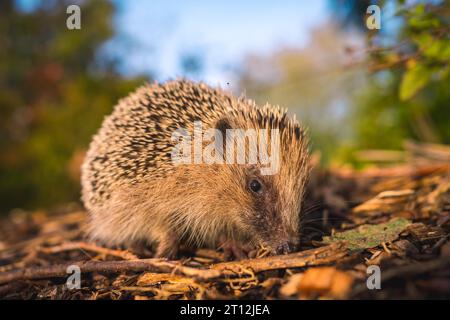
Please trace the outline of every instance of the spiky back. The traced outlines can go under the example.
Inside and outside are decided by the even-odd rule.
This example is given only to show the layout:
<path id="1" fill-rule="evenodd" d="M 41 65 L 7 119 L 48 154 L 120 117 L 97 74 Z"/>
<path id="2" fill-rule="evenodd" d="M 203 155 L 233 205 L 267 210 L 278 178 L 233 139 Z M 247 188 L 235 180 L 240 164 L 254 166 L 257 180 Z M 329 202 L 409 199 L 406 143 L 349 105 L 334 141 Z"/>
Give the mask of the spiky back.
<path id="1" fill-rule="evenodd" d="M 94 137 L 86 157 L 82 170 L 83 200 L 87 206 L 99 204 L 108 199 L 112 191 L 124 184 L 136 184 L 150 177 L 155 179 L 163 177 L 174 169 L 171 160 L 171 152 L 174 144 L 171 140 L 172 133 L 179 128 L 192 130 L 194 121 L 202 121 L 205 127 L 213 125 L 225 115 L 235 118 L 233 122 L 243 128 L 273 127 L 281 130 L 282 150 L 292 148 L 292 139 L 296 140 L 303 139 L 304 133 L 296 121 L 287 118 L 285 112 L 277 107 L 266 106 L 262 108 L 256 108 L 253 102 L 242 98 L 236 98 L 225 92 L 200 83 L 195 83 L 183 80 L 179 80 L 160 84 L 145 85 L 118 102 L 112 114 L 106 117 L 99 131 Z"/>

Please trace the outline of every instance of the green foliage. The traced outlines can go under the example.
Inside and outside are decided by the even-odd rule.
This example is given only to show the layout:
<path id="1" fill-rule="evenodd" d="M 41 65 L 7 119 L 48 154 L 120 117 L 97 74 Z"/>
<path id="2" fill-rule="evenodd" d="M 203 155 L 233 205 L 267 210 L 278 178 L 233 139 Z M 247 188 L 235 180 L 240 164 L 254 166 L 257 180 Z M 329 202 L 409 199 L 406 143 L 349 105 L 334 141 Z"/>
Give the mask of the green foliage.
<path id="1" fill-rule="evenodd" d="M 403 101 L 410 99 L 412 97 L 430 81 L 433 73 L 433 70 L 422 64 L 417 64 L 410 69 L 405 71 L 402 78 L 400 85 L 399 94 L 399 98 Z"/>
<path id="2" fill-rule="evenodd" d="M 413 139 L 427 142 L 450 143 L 450 51 L 449 16 L 448 3 L 439 1 L 426 4 L 420 3 L 410 7 L 403 7 L 402 3 L 398 2 L 399 9 L 397 14 L 404 19 L 398 31 L 398 35 L 390 39 L 394 46 L 381 46 L 371 56 L 370 64 L 377 71 L 371 74 L 369 84 L 362 92 L 355 95 L 354 101 L 353 126 L 355 133 L 355 138 L 351 145 L 354 150 L 363 148 L 377 148 L 400 149 L 405 139 Z M 387 35 L 378 34 L 367 39 L 375 46 Z M 348 151 L 342 160 L 347 161 L 351 158 Z"/>
<path id="3" fill-rule="evenodd" d="M 355 152 L 362 149 L 402 149 L 406 138 L 425 142 L 450 143 L 450 42 L 448 1 L 417 2 L 403 1 L 380 1 L 382 25 L 382 30 L 367 30 L 364 20 L 368 3 L 350 0 L 344 7 L 337 1 L 331 1 L 333 16 L 342 22 L 339 28 L 332 24 L 323 25 L 311 33 L 311 42 L 303 48 L 285 48 L 268 57 L 255 55 L 249 58 L 241 76 L 240 85 L 247 95 L 261 103 L 268 102 L 286 107 L 297 114 L 299 119 L 309 127 L 314 149 L 319 150 L 325 163 L 350 163 L 357 167 L 362 167 L 367 164 L 354 156 Z M 394 24 L 385 10 L 389 4 L 397 13 Z M 358 32 L 350 32 L 348 25 L 356 25 Z M 343 50 L 351 42 L 355 43 L 354 49 L 350 44 L 348 50 Z"/>
<path id="4" fill-rule="evenodd" d="M 6 50 L 0 50 L 0 149 L 0 209 L 2 213 L 14 207 L 34 208 L 45 207 L 68 201 L 79 200 L 79 165 L 92 135 L 98 128 L 105 114 L 109 113 L 117 100 L 143 82 L 144 78 L 125 79 L 117 73 L 115 63 L 97 55 L 101 46 L 115 34 L 112 25 L 114 6 L 107 0 L 82 2 L 82 30 L 67 30 L 65 23 L 67 17 L 66 8 L 69 3 L 64 1 L 42 2 L 41 6 L 29 13 L 19 11 L 12 0 L 3 0 L 0 4 L 0 38 Z"/>
<path id="5" fill-rule="evenodd" d="M 331 236 L 327 236 L 323 238 L 323 243 L 328 244 L 336 242 L 345 241 L 349 249 L 352 250 L 358 251 L 376 247 L 380 245 L 384 242 L 389 242 L 397 239 L 400 233 L 408 227 L 412 223 L 408 219 L 402 218 L 392 218 L 389 222 L 373 225 L 362 225 L 355 229 L 336 233 Z"/>
<path id="6" fill-rule="evenodd" d="M 400 86 L 399 96 L 401 100 L 405 101 L 411 98 L 419 91 L 425 87 L 433 78 L 444 81 L 448 79 L 450 52 L 450 43 L 448 33 L 443 25 L 446 21 L 440 15 L 436 13 L 440 8 L 439 6 L 425 8 L 425 4 L 420 4 L 409 11 L 402 11 L 407 19 L 407 23 L 405 29 L 406 40 L 413 43 L 415 46 L 406 64 L 406 70 L 404 71 Z M 419 62 L 415 61 L 419 58 Z"/>

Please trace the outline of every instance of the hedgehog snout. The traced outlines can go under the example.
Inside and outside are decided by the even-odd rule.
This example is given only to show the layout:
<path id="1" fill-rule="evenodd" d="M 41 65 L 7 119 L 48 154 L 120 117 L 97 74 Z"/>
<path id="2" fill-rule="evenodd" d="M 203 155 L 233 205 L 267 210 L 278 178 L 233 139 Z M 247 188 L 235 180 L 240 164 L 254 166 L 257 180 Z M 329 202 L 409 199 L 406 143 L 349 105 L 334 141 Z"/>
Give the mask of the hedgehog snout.
<path id="1" fill-rule="evenodd" d="M 276 232 L 274 232 L 268 241 L 265 242 L 268 247 L 269 247 L 271 252 L 276 255 L 285 254 L 291 253 L 297 249 L 297 242 L 295 237 L 291 237 L 291 236 L 284 232 L 281 234 L 276 234 Z"/>
<path id="2" fill-rule="evenodd" d="M 271 247 L 272 249 L 272 253 L 277 255 L 284 254 L 288 254 L 295 251 L 297 246 L 295 242 L 293 241 L 283 241 L 272 245 Z"/>

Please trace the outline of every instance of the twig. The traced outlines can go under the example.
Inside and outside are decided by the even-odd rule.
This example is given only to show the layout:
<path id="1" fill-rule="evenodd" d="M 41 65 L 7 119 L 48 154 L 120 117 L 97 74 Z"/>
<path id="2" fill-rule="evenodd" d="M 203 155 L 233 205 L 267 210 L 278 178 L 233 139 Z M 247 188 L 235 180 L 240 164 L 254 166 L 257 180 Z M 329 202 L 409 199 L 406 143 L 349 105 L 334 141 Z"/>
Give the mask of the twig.
<path id="1" fill-rule="evenodd" d="M 74 230 L 62 231 L 55 231 L 39 235 L 37 237 L 12 244 L 0 250 L 0 256 L 4 255 L 4 254 L 12 252 L 14 253 L 18 250 L 25 248 L 33 248 L 45 242 L 50 238 L 56 236 L 67 239 L 71 239 L 76 237 L 80 235 L 82 231 L 78 229 Z"/>
<path id="2" fill-rule="evenodd" d="M 101 247 L 91 243 L 81 242 L 68 242 L 57 246 L 51 247 L 40 247 L 38 250 L 41 252 L 49 254 L 57 253 L 65 251 L 78 250 L 85 250 L 95 252 L 102 254 L 113 256 L 121 258 L 125 260 L 135 260 L 140 259 L 136 255 L 126 250 L 117 250 Z"/>
<path id="3" fill-rule="evenodd" d="M 173 272 L 196 278 L 200 280 L 214 278 L 220 276 L 219 272 L 215 270 L 205 270 L 182 266 L 175 262 L 162 259 L 143 259 L 139 260 L 113 261 L 82 261 L 43 267 L 33 267 L 0 273 L 0 284 L 20 280 L 42 279 L 46 278 L 63 277 L 68 276 L 67 270 L 68 266 L 77 265 L 83 273 L 97 272 L 116 273 L 130 271 L 138 272 L 141 271 L 162 272 L 167 273 Z"/>
<path id="4" fill-rule="evenodd" d="M 211 266 L 211 269 L 223 272 L 229 271 L 234 272 L 238 272 L 244 268 L 248 268 L 257 273 L 270 270 L 293 268 L 298 268 L 316 265 L 322 265 L 337 261 L 345 256 L 349 252 L 345 244 L 341 242 L 337 242 L 330 245 L 314 249 L 308 250 L 286 255 L 274 256 L 257 259 L 251 259 L 232 262 L 219 263 Z"/>
<path id="5" fill-rule="evenodd" d="M 67 268 L 72 265 L 78 265 L 82 273 L 99 272 L 103 272 L 107 273 L 132 271 L 136 272 L 145 271 L 180 274 L 201 281 L 213 280 L 218 278 L 235 274 L 247 268 L 256 273 L 269 270 L 302 267 L 331 263 L 340 259 L 347 254 L 347 247 L 342 243 L 334 243 L 328 246 L 287 255 L 267 257 L 265 258 L 244 260 L 236 262 L 230 262 L 214 264 L 208 269 L 202 269 L 183 266 L 176 262 L 162 259 L 149 259 L 118 261 L 86 261 L 41 267 L 33 267 L 0 273 L 0 284 L 21 280 L 28 280 L 61 277 L 67 277 Z"/>

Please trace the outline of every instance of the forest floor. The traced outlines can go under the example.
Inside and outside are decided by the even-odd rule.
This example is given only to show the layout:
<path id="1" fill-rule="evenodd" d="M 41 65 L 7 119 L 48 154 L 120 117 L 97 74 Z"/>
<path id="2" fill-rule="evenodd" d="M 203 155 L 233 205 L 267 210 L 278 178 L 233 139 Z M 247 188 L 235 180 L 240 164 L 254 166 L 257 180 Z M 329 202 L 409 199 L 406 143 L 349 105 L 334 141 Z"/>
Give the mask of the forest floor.
<path id="1" fill-rule="evenodd" d="M 373 167 L 359 171 L 343 167 L 323 169 L 316 165 L 312 173 L 306 198 L 301 251 L 279 256 L 269 256 L 266 248 L 254 249 L 246 259 L 228 261 L 227 256 L 219 249 L 182 250 L 178 260 L 154 259 L 150 250 L 131 251 L 118 248 L 108 248 L 85 241 L 83 232 L 87 213 L 76 204 L 49 211 L 27 212 L 16 210 L 0 221 L 0 298 L 5 299 L 329 299 L 450 299 L 450 148 L 445 146 L 408 143 L 402 155 L 404 160 L 396 165 Z M 381 151 L 360 153 L 361 157 L 384 160 L 392 154 Z M 77 287 L 77 270 L 81 281 Z"/>

